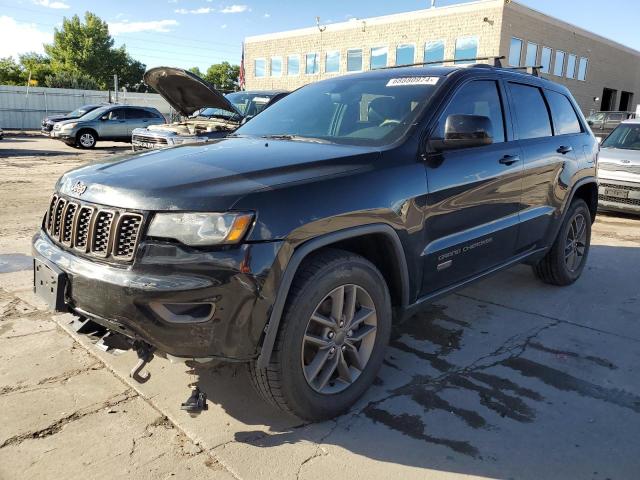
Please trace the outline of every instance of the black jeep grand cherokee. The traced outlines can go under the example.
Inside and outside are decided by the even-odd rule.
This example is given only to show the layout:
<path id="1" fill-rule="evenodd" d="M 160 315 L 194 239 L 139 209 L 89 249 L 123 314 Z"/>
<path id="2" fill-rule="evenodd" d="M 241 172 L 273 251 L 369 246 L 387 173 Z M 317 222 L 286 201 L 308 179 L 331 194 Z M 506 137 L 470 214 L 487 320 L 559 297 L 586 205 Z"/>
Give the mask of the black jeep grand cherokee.
<path id="1" fill-rule="evenodd" d="M 428 67 L 379 70 L 315 83 L 293 93 L 226 138 L 204 145 L 189 145 L 86 166 L 61 177 L 40 231 L 33 239 L 37 289 L 56 309 L 70 311 L 177 357 L 248 362 L 258 392 L 281 408 L 305 419 L 324 419 L 345 411 L 371 384 L 382 361 L 393 321 L 407 317 L 435 299 L 521 261 L 530 264 L 543 282 L 567 286 L 579 277 L 586 262 L 597 205 L 596 164 L 598 146 L 568 89 L 530 74 L 478 64 L 467 68 Z"/>

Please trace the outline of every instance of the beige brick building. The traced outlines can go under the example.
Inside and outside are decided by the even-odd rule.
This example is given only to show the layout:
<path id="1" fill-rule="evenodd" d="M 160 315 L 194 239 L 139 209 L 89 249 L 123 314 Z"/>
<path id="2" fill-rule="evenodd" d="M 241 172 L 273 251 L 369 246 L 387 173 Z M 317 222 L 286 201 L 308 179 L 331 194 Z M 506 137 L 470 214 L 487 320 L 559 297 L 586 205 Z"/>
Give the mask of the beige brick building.
<path id="1" fill-rule="evenodd" d="M 504 55 L 503 65 L 510 66 L 543 65 L 542 75 L 569 88 L 585 113 L 595 110 L 620 110 L 635 111 L 640 100 L 640 52 L 555 18 L 508 0 L 484 0 L 475 2 L 364 19 L 250 37 L 245 39 L 246 89 L 294 89 L 310 82 L 373 68 L 430 61 Z"/>

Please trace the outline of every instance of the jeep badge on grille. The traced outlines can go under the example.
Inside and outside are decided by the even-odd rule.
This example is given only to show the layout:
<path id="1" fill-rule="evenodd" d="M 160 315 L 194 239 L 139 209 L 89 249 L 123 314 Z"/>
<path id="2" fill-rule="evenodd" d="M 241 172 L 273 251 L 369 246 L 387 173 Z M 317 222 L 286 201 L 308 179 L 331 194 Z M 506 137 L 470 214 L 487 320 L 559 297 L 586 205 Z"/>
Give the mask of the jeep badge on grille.
<path id="1" fill-rule="evenodd" d="M 87 185 L 80 181 L 79 181 L 75 183 L 71 189 L 72 192 L 75 193 L 80 196 L 81 195 L 86 191 L 87 187 Z"/>

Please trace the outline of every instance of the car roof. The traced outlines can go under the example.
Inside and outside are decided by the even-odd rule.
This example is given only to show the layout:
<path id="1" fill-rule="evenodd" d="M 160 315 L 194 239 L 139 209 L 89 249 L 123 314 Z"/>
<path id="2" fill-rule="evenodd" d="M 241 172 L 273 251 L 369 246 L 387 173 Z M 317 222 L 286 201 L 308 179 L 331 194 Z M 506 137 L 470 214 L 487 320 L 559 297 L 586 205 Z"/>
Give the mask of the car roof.
<path id="1" fill-rule="evenodd" d="M 628 119 L 621 122 L 621 123 L 626 124 L 640 124 L 640 118 L 635 118 L 633 119 Z"/>

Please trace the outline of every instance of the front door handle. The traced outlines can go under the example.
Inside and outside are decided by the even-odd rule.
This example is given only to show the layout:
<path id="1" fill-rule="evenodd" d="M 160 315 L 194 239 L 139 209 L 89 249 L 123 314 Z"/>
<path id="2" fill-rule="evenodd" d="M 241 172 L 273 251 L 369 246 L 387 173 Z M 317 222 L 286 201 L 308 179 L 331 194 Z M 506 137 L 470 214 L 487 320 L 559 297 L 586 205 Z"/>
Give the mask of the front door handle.
<path id="1" fill-rule="evenodd" d="M 499 161 L 500 164 L 507 165 L 511 165 L 519 161 L 520 159 L 518 155 L 504 155 Z"/>
<path id="2" fill-rule="evenodd" d="M 564 155 L 572 151 L 574 149 L 570 146 L 560 146 L 557 150 L 557 152 L 562 154 Z"/>

